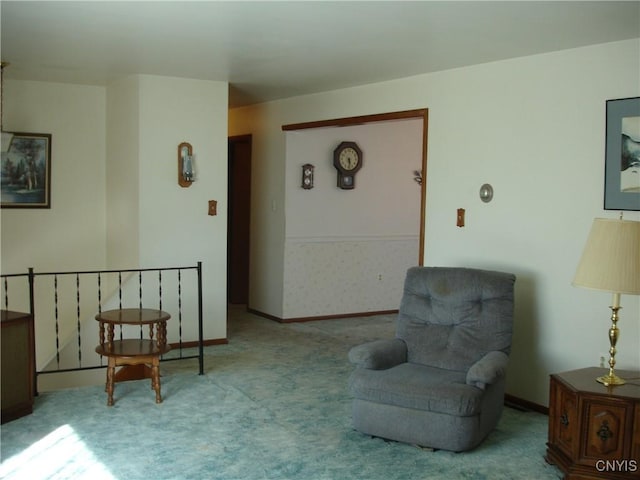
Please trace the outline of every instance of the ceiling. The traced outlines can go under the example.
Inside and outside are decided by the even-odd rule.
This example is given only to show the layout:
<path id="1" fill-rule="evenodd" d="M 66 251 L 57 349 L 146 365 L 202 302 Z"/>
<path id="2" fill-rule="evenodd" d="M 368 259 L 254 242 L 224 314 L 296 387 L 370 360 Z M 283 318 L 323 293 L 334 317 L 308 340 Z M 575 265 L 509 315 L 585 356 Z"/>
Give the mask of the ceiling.
<path id="1" fill-rule="evenodd" d="M 539 2 L 517 1 L 303 1 L 285 2 L 263 1 L 183 1 L 86 1 L 11 1 L 1 0 L 1 60 L 11 64 L 4 72 L 6 78 L 105 85 L 119 76 L 133 74 L 150 74 L 230 82 L 230 107 L 371 83 L 522 56 L 640 37 L 640 1 L 557 1 Z"/>

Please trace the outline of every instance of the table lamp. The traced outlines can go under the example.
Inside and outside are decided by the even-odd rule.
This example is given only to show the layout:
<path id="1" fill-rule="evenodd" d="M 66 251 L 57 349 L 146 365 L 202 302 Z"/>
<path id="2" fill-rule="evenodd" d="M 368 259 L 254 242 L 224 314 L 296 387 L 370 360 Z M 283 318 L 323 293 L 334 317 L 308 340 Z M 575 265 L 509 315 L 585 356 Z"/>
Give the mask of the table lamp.
<path id="1" fill-rule="evenodd" d="M 595 379 L 606 386 L 625 384 L 624 380 L 614 373 L 616 345 L 619 334 L 617 325 L 621 294 L 629 294 L 636 295 L 640 294 L 640 222 L 621 219 L 613 219 L 595 218 L 572 284 L 576 286 L 610 292 L 613 294 L 611 320 L 612 324 L 609 330 L 610 350 L 609 373 Z"/>

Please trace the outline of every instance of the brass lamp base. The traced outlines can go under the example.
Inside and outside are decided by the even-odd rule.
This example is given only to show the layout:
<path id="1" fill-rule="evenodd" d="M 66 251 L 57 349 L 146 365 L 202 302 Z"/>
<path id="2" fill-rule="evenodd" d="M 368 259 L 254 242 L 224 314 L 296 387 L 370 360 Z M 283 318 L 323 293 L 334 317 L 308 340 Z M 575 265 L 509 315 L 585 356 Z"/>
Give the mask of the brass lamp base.
<path id="1" fill-rule="evenodd" d="M 614 374 L 610 374 L 599 377 L 597 377 L 596 380 L 598 382 L 605 385 L 605 386 L 609 386 L 622 385 L 626 383 L 624 379 L 621 378 Z"/>
<path id="2" fill-rule="evenodd" d="M 619 308 L 619 294 L 614 294 L 614 304 L 610 307 L 612 311 L 611 320 L 612 324 L 609 330 L 610 349 L 609 350 L 610 355 L 609 364 L 609 370 L 607 375 L 596 378 L 596 381 L 605 385 L 606 386 L 613 386 L 622 385 L 626 383 L 623 379 L 617 376 L 614 372 L 616 349 L 616 345 L 619 334 L 619 330 L 617 326 Z M 616 295 L 618 296 L 616 300 Z"/>

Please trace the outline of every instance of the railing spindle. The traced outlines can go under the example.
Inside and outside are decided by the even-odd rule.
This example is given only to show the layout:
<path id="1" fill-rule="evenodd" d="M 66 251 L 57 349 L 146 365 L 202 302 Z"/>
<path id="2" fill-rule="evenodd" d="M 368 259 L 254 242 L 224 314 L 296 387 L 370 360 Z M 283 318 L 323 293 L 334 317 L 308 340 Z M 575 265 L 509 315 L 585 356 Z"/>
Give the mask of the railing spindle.
<path id="1" fill-rule="evenodd" d="M 118 281 L 119 285 L 118 287 L 119 305 L 119 309 L 122 309 L 122 273 L 120 270 L 118 273 Z M 123 335 L 122 326 L 121 324 L 119 328 L 120 340 L 124 339 L 123 338 Z"/>
<path id="2" fill-rule="evenodd" d="M 158 283 L 159 303 L 159 310 L 162 310 L 162 271 L 160 270 L 158 270 Z"/>
<path id="3" fill-rule="evenodd" d="M 78 272 L 76 275 L 77 306 L 77 324 L 78 346 L 78 363 L 81 367 L 82 363 L 81 338 L 81 318 L 80 295 L 80 278 Z"/>
<path id="4" fill-rule="evenodd" d="M 102 309 L 101 287 L 101 275 L 99 271 L 97 276 L 98 300 L 98 313 L 101 313 Z"/>
<path id="5" fill-rule="evenodd" d="M 204 348 L 203 339 L 203 313 L 202 290 L 202 263 L 200 260 L 197 264 L 197 288 L 198 318 L 198 336 L 199 340 L 198 344 L 199 368 L 199 375 L 204 375 L 204 355 L 203 346 Z"/>
<path id="6" fill-rule="evenodd" d="M 180 353 L 180 357 L 182 357 L 182 297 L 181 292 L 182 294 L 181 275 L 181 270 L 178 270 L 178 331 L 179 337 Z"/>
<path id="7" fill-rule="evenodd" d="M 8 277 L 5 277 L 4 280 L 4 285 L 5 295 L 4 300 L 5 310 L 8 310 Z"/>
<path id="8" fill-rule="evenodd" d="M 60 353 L 59 330 L 59 321 L 58 298 L 58 278 L 56 274 L 54 277 L 54 303 L 55 325 L 55 329 L 56 351 L 56 359 L 58 368 L 60 368 Z"/>
<path id="9" fill-rule="evenodd" d="M 138 277 L 139 293 L 139 308 L 142 309 L 143 307 L 142 296 L 143 292 L 142 285 L 142 271 L 139 271 Z M 140 325 L 139 330 L 139 336 L 142 341 L 143 338 L 143 330 L 142 325 Z"/>

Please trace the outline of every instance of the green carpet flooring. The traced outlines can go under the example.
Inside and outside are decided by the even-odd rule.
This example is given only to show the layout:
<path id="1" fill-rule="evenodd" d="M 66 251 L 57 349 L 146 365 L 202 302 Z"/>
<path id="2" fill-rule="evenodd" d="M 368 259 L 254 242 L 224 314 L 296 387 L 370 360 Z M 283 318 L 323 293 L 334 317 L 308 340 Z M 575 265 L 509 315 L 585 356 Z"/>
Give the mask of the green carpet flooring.
<path id="1" fill-rule="evenodd" d="M 229 344 L 205 348 L 205 376 L 198 376 L 195 360 L 164 362 L 162 366 L 163 404 L 156 404 L 148 380 L 117 383 L 114 407 L 107 407 L 103 385 L 41 393 L 36 399 L 34 413 L 2 426 L 0 479 L 47 479 L 134 480 L 195 479 L 330 479 L 410 480 L 445 479 L 499 480 L 504 479 L 561 479 L 561 474 L 555 467 L 547 465 L 543 458 L 547 433 L 547 416 L 506 408 L 498 426 L 476 450 L 464 453 L 425 450 L 414 446 L 368 437 L 350 428 L 350 399 L 345 385 L 352 368 L 347 359 L 349 347 L 363 342 L 393 336 L 393 315 L 282 325 L 235 309 L 229 323 Z"/>

